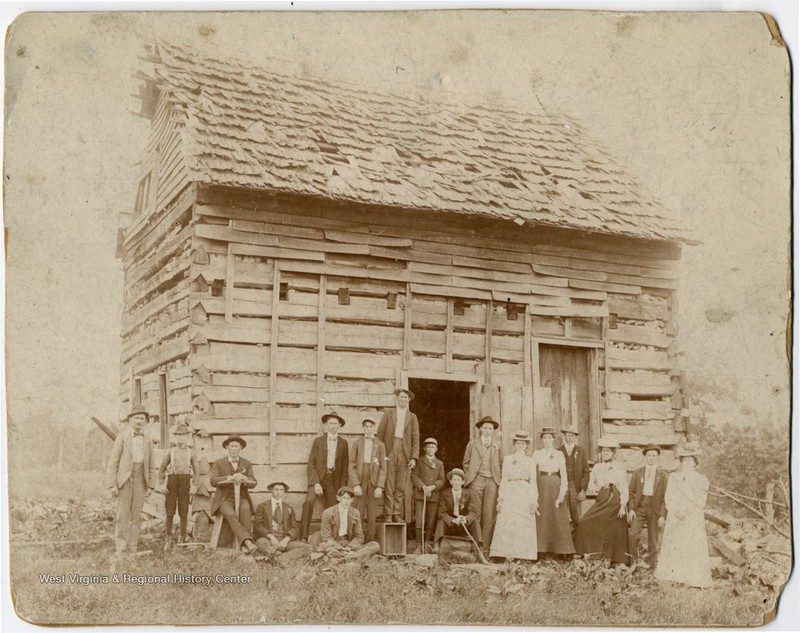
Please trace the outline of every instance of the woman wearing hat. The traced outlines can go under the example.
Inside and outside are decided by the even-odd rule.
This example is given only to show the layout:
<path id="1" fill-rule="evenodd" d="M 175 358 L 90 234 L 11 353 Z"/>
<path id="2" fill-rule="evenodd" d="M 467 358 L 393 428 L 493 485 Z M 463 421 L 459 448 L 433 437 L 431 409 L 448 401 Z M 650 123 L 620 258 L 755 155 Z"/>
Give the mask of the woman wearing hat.
<path id="1" fill-rule="evenodd" d="M 591 472 L 588 488 L 598 490 L 595 503 L 581 519 L 575 533 L 575 547 L 579 554 L 597 554 L 616 563 L 629 563 L 627 524 L 627 507 L 629 492 L 626 469 L 621 463 L 614 461 L 615 452 L 620 447 L 616 439 L 602 438 L 598 442 L 602 462 L 595 465 Z"/>
<path id="2" fill-rule="evenodd" d="M 669 476 L 665 496 L 667 515 L 661 550 L 654 576 L 658 579 L 672 581 L 695 587 L 707 587 L 712 584 L 704 512 L 709 484 L 707 478 L 695 470 L 701 450 L 694 445 L 687 443 L 679 447 L 677 456 L 680 461 L 680 469 Z"/>
<path id="3" fill-rule="evenodd" d="M 551 427 L 544 427 L 540 433 L 543 447 L 532 454 L 537 470 L 537 485 L 539 508 L 537 518 L 537 532 L 538 552 L 562 555 L 575 553 L 575 549 L 573 544 L 568 505 L 564 502 L 568 489 L 568 479 L 564 454 L 554 448 L 556 430 Z"/>
<path id="4" fill-rule="evenodd" d="M 514 558 L 536 560 L 538 556 L 538 547 L 536 523 L 536 514 L 538 507 L 538 494 L 536 480 L 536 465 L 533 459 L 526 454 L 531 442 L 528 433 L 518 431 L 513 437 L 514 454 L 505 457 L 503 461 L 502 477 L 498 495 L 498 515 L 489 555 L 496 557 Z"/>

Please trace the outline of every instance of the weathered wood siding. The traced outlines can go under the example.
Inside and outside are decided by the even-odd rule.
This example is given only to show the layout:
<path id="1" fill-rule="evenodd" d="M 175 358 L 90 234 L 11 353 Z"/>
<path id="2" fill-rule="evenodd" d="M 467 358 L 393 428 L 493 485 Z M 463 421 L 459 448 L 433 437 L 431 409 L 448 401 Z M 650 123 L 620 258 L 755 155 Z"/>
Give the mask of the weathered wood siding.
<path id="1" fill-rule="evenodd" d="M 652 441 L 673 446 L 682 427 L 680 387 L 675 364 L 673 292 L 677 285 L 676 245 L 574 235 L 559 230 L 509 226 L 468 216 L 409 215 L 275 196 L 235 195 L 218 190 L 202 190 L 193 209 L 192 261 L 188 272 L 191 388 L 195 425 L 209 429 L 218 444 L 226 433 L 239 432 L 249 440 L 245 455 L 258 465 L 259 491 L 278 475 L 297 491 L 306 488 L 305 464 L 312 437 L 320 432 L 319 416 L 325 408 L 334 407 L 347 419 L 344 435 L 360 434 L 360 419 L 393 404 L 392 390 L 410 377 L 465 379 L 475 384 L 473 417 L 487 413 L 501 416 L 507 446 L 515 429 L 538 430 L 533 421 L 537 405 L 539 343 L 586 346 L 591 349 L 594 381 L 590 388 L 596 435 L 612 434 L 638 455 L 637 447 Z"/>

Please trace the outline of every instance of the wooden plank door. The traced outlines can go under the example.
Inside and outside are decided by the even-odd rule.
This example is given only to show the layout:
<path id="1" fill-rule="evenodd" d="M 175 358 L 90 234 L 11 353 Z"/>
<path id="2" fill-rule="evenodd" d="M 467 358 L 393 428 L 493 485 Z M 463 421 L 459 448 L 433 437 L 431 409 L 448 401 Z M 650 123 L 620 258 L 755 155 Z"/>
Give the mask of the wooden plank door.
<path id="1" fill-rule="evenodd" d="M 539 362 L 540 392 L 551 399 L 539 410 L 548 410 L 550 419 L 536 424 L 537 430 L 551 422 L 558 430 L 566 428 L 578 428 L 579 434 L 578 443 L 591 452 L 593 437 L 591 405 L 590 381 L 594 379 L 591 375 L 591 358 L 592 350 L 584 348 L 576 348 L 548 345 L 541 345 L 539 351 Z"/>

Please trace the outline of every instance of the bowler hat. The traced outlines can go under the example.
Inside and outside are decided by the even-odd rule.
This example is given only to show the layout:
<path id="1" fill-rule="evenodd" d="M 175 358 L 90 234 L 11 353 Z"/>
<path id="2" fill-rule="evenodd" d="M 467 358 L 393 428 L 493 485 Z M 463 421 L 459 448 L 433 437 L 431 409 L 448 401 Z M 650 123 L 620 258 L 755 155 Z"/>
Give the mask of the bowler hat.
<path id="1" fill-rule="evenodd" d="M 661 452 L 661 447 L 657 445 L 651 443 L 646 446 L 642 449 L 642 454 L 645 455 L 650 451 L 655 450 L 660 456 Z"/>
<path id="2" fill-rule="evenodd" d="M 578 430 L 573 427 L 569 427 L 571 428 L 566 428 L 561 430 L 561 434 L 565 434 L 569 433 L 574 435 L 578 435 L 580 434 Z"/>
<path id="3" fill-rule="evenodd" d="M 499 423 L 490 416 L 485 416 L 476 423 L 476 427 L 479 428 L 485 423 L 489 423 L 493 425 L 494 429 L 499 428 Z"/>
<path id="4" fill-rule="evenodd" d="M 549 434 L 554 438 L 555 438 L 557 433 L 556 429 L 552 427 L 543 427 L 540 432 L 540 439 L 543 435 L 548 434 Z"/>
<path id="5" fill-rule="evenodd" d="M 321 417 L 322 424 L 325 424 L 329 419 L 334 418 L 338 420 L 341 428 L 345 425 L 345 420 L 339 414 L 334 411 L 330 411 Z"/>
<path id="6" fill-rule="evenodd" d="M 458 475 L 463 479 L 461 480 L 465 479 L 465 474 L 463 470 L 459 468 L 455 468 L 448 472 L 447 477 L 448 481 L 451 481 L 454 475 Z"/>
<path id="7" fill-rule="evenodd" d="M 222 442 L 222 447 L 226 449 L 228 444 L 234 441 L 238 442 L 243 450 L 246 446 L 246 442 L 241 436 L 237 435 L 231 435 Z"/>
<path id="8" fill-rule="evenodd" d="M 374 427 L 376 425 L 375 421 L 370 418 L 366 418 L 362 420 L 362 427 L 366 425 L 367 423 L 371 423 Z"/>
<path id="9" fill-rule="evenodd" d="M 414 397 L 415 397 L 413 392 L 405 388 L 399 388 L 394 390 L 393 395 L 397 396 L 401 394 L 402 393 L 406 393 L 404 394 L 408 395 L 410 401 L 414 399 Z"/>
<path id="10" fill-rule="evenodd" d="M 423 445 L 424 446 L 430 444 L 432 444 L 438 447 L 438 441 L 434 438 L 428 438 L 424 440 Z"/>
<path id="11" fill-rule="evenodd" d="M 351 487 L 347 486 L 343 486 L 338 489 L 337 493 L 337 497 L 339 497 L 345 494 L 349 495 L 352 498 L 356 497 L 354 491 Z"/>
<path id="12" fill-rule="evenodd" d="M 523 431 L 517 431 L 514 435 L 512 439 L 512 445 L 518 441 L 525 441 L 530 445 L 531 439 L 528 433 Z"/>
<path id="13" fill-rule="evenodd" d="M 150 415 L 145 408 L 141 403 L 135 403 L 132 408 L 126 419 L 130 419 L 133 416 L 140 414 L 142 414 L 146 416 L 149 421 Z"/>
<path id="14" fill-rule="evenodd" d="M 612 438 L 603 437 L 598 440 L 597 445 L 600 448 L 608 448 L 617 449 L 620 447 L 619 443 L 616 439 Z"/>
<path id="15" fill-rule="evenodd" d="M 289 487 L 285 482 L 281 481 L 275 481 L 270 483 L 267 487 L 267 491 L 272 491 L 273 487 L 277 485 L 282 485 L 284 488 L 285 492 L 290 492 Z"/>
<path id="16" fill-rule="evenodd" d="M 180 424 L 172 431 L 173 435 L 188 435 L 190 432 L 189 427 L 185 424 Z"/>

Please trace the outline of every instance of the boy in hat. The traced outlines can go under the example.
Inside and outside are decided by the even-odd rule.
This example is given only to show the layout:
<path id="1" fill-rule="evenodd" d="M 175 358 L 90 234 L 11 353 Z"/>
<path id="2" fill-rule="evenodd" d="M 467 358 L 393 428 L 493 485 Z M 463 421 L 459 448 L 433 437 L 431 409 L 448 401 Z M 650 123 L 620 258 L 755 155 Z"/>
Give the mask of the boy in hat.
<path id="1" fill-rule="evenodd" d="M 137 549 L 141 522 L 141 516 L 145 498 L 154 487 L 157 479 L 156 460 L 152 445 L 144 435 L 144 428 L 149 419 L 149 415 L 143 405 L 136 403 L 127 417 L 128 423 L 127 428 L 121 429 L 116 438 L 107 465 L 108 486 L 111 494 L 117 498 L 117 507 L 115 537 L 116 550 L 118 554 L 129 552 L 135 553 Z"/>
<path id="2" fill-rule="evenodd" d="M 472 491 L 463 487 L 466 475 L 462 469 L 454 468 L 446 475 L 451 487 L 444 490 L 441 494 L 439 500 L 437 522 L 434 537 L 434 550 L 438 552 L 440 540 L 446 535 L 464 537 L 466 528 L 478 545 L 482 547 L 481 528 L 477 519 L 479 510 L 476 497 Z"/>
<path id="3" fill-rule="evenodd" d="M 629 532 L 629 550 L 634 561 L 638 559 L 641 531 L 647 525 L 648 545 L 647 562 L 651 569 L 655 569 L 658 551 L 658 530 L 664 526 L 667 512 L 664 500 L 668 478 L 666 472 L 657 466 L 656 462 L 661 452 L 661 448 L 653 443 L 642 449 L 646 464 L 633 472 L 629 484 L 628 520 L 631 525 Z"/>
<path id="4" fill-rule="evenodd" d="M 325 434 L 314 439 L 309 455 L 307 466 L 308 485 L 307 496 L 303 506 L 300 529 L 300 539 L 305 542 L 308 538 L 313 511 L 317 498 L 321 498 L 326 509 L 336 504 L 336 491 L 347 483 L 349 459 L 349 448 L 347 442 L 338 435 L 346 421 L 333 410 L 320 418 L 325 430 Z"/>
<path id="5" fill-rule="evenodd" d="M 567 495 L 572 531 L 574 532 L 580 520 L 581 514 L 580 505 L 586 498 L 586 491 L 590 474 L 588 460 L 585 450 L 576 444 L 579 430 L 572 428 L 562 430 L 563 444 L 558 450 L 564 455 L 566 466 L 568 484 Z"/>
<path id="6" fill-rule="evenodd" d="M 257 485 L 251 462 L 240 456 L 240 451 L 246 447 L 246 441 L 238 435 L 231 435 L 221 445 L 227 452 L 226 456 L 215 461 L 211 468 L 210 483 L 216 488 L 211 505 L 211 515 L 220 512 L 226 519 L 243 552 L 253 554 L 257 550 L 251 534 L 254 507 L 249 491 Z M 240 503 L 238 515 L 235 508 L 235 487 L 238 483 L 240 487 Z"/>
<path id="7" fill-rule="evenodd" d="M 375 539 L 375 525 L 378 512 L 378 505 L 382 502 L 387 472 L 387 458 L 384 444 L 375 437 L 377 427 L 373 419 L 366 418 L 361 422 L 365 434 L 356 441 L 350 453 L 349 468 L 349 486 L 353 488 L 355 495 L 354 507 L 358 510 L 365 524 L 365 535 L 368 542 Z"/>
<path id="8" fill-rule="evenodd" d="M 439 445 L 435 438 L 427 438 L 423 443 L 423 455 L 412 472 L 411 478 L 414 489 L 416 534 L 419 552 L 426 553 L 422 551 L 423 531 L 425 536 L 425 541 L 432 544 L 433 540 L 433 533 L 437 519 L 440 490 L 445 486 L 445 476 L 443 462 L 435 457 Z"/>
<path id="9" fill-rule="evenodd" d="M 386 483 L 385 506 L 385 515 L 391 522 L 403 522 L 405 511 L 405 498 L 410 472 L 416 466 L 420 450 L 419 423 L 417 416 L 409 410 L 409 404 L 415 395 L 407 389 L 395 389 L 394 394 L 396 399 L 394 408 L 387 410 L 383 415 L 379 424 L 377 435 L 386 448 L 389 458 Z"/>
<path id="10" fill-rule="evenodd" d="M 352 488 L 343 485 L 337 492 L 338 504 L 327 509 L 322 513 L 320 531 L 313 534 L 310 541 L 317 551 L 328 553 L 337 553 L 350 560 L 364 558 L 379 553 L 380 545 L 374 541 L 364 543 L 364 536 L 359 513 L 352 505 L 355 494 Z"/>
<path id="11" fill-rule="evenodd" d="M 501 479 L 501 465 L 503 458 L 502 449 L 499 444 L 493 441 L 493 432 L 499 427 L 499 423 L 490 416 L 486 416 L 477 422 L 476 426 L 479 430 L 479 437 L 471 440 L 466 447 L 463 463 L 466 476 L 464 485 L 470 489 L 474 494 L 479 512 L 479 518 L 481 530 L 486 548 L 485 553 L 488 557 L 488 549 L 492 539 L 496 518 L 497 496 Z"/>
<path id="12" fill-rule="evenodd" d="M 268 489 L 271 494 L 270 499 L 258 505 L 253 518 L 253 531 L 259 551 L 268 555 L 281 554 L 298 550 L 310 550 L 310 546 L 303 544 L 296 540 L 298 536 L 298 527 L 294 511 L 285 501 L 285 496 L 289 489 L 288 485 L 280 480 L 269 484 Z"/>
<path id="13" fill-rule="evenodd" d="M 166 493 L 165 500 L 165 513 L 166 534 L 164 550 L 172 548 L 173 521 L 177 505 L 179 520 L 179 543 L 183 543 L 188 539 L 186 534 L 190 496 L 191 483 L 196 467 L 195 457 L 192 449 L 188 446 L 187 441 L 190 432 L 188 426 L 184 424 L 179 424 L 173 433 L 176 445 L 170 448 L 164 456 L 158 471 L 158 480 L 161 491 Z M 166 475 L 166 487 L 164 485 Z"/>

